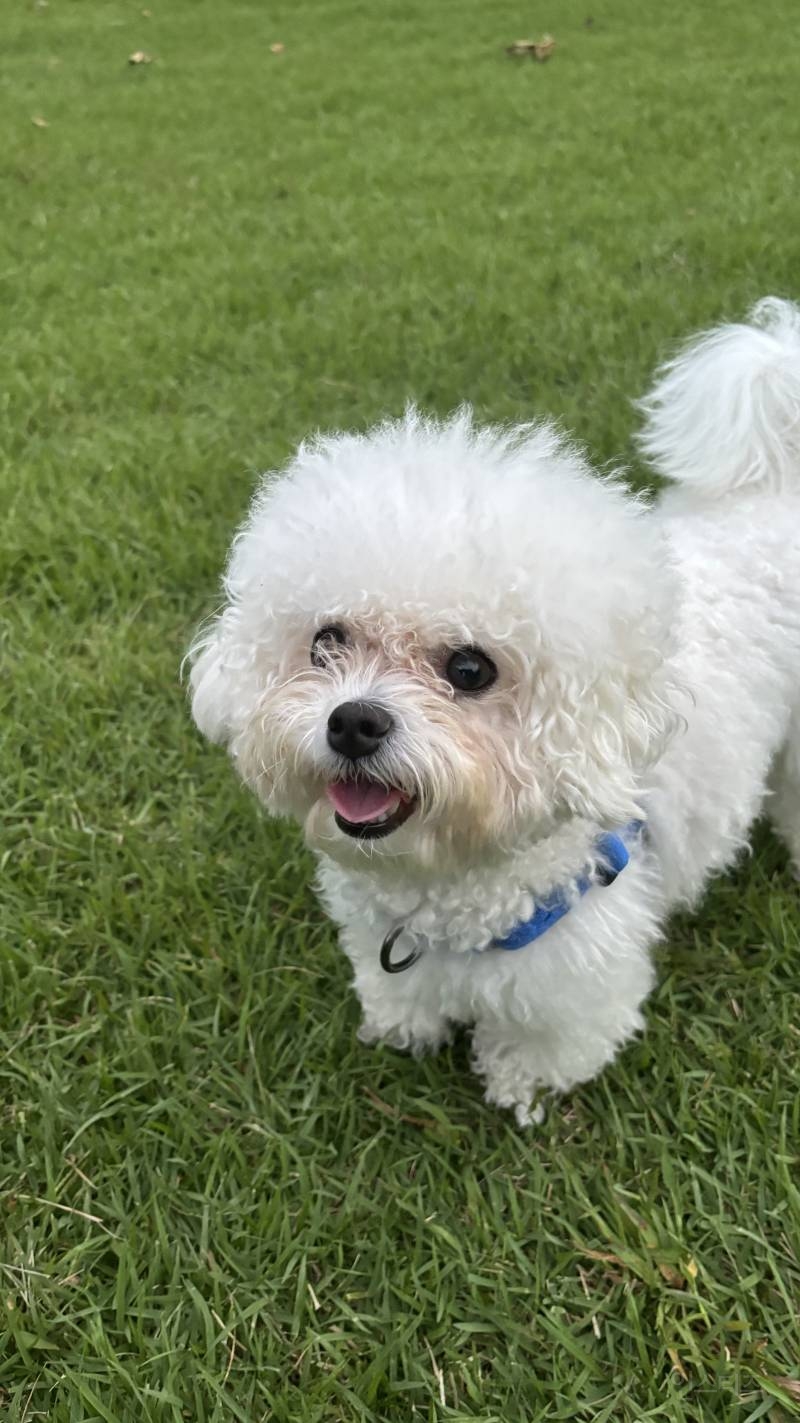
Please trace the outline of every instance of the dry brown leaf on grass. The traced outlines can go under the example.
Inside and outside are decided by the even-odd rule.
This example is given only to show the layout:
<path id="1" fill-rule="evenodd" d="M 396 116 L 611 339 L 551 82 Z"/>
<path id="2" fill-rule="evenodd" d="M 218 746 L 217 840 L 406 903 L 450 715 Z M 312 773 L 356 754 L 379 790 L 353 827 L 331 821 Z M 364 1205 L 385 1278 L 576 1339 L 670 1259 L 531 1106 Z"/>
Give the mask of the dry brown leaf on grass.
<path id="1" fill-rule="evenodd" d="M 686 1284 L 685 1276 L 677 1269 L 668 1263 L 658 1262 L 657 1269 L 667 1284 L 676 1289 L 683 1289 Z"/>
<path id="2" fill-rule="evenodd" d="M 277 55 L 283 53 L 285 49 L 285 45 L 281 42 L 276 42 L 270 45 L 270 52 Z"/>
<path id="3" fill-rule="evenodd" d="M 556 40 L 550 35 L 544 35 L 537 41 L 526 39 L 517 40 L 506 48 L 506 52 L 511 56 L 528 56 L 542 63 L 550 58 L 556 47 Z"/>
<path id="4" fill-rule="evenodd" d="M 46 129 L 49 125 L 48 121 L 41 115 L 36 115 L 31 118 L 32 124 L 38 128 Z"/>
<path id="5" fill-rule="evenodd" d="M 153 63 L 153 56 L 142 50 L 138 50 L 129 55 L 128 62 L 131 65 L 141 65 Z"/>
<path id="6" fill-rule="evenodd" d="M 796 1379 L 787 1377 L 770 1377 L 769 1381 L 780 1388 L 793 1400 L 800 1401 L 800 1379 Z"/>
<path id="7" fill-rule="evenodd" d="M 435 1119 L 415 1116 L 403 1113 L 380 1098 L 371 1088 L 364 1086 L 363 1090 L 378 1111 L 396 1121 L 426 1129 L 439 1129 L 440 1125 Z"/>
<path id="8" fill-rule="evenodd" d="M 644 1269 L 649 1265 L 655 1265 L 656 1270 L 670 1287 L 681 1290 L 687 1287 L 687 1280 L 696 1278 L 697 1266 L 693 1260 L 689 1260 L 680 1269 L 666 1262 L 654 1260 L 645 1255 L 639 1255 L 632 1251 L 623 1256 L 614 1252 L 594 1250 L 584 1247 L 580 1252 L 586 1257 L 602 1263 L 614 1265 L 624 1270 L 635 1273 L 641 1276 Z"/>
<path id="9" fill-rule="evenodd" d="M 668 1347 L 667 1352 L 669 1358 L 673 1369 L 683 1380 L 688 1382 L 688 1375 L 683 1363 L 680 1358 L 677 1352 L 674 1348 Z"/>

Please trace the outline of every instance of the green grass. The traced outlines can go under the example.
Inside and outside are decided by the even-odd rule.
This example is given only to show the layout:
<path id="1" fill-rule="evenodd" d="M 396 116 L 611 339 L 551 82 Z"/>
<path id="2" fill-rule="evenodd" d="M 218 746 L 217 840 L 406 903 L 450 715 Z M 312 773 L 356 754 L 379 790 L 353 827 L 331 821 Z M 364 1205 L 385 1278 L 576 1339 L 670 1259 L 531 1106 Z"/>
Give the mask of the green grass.
<path id="1" fill-rule="evenodd" d="M 0 1414 L 6 1421 L 326 1423 L 708 1420 L 742 1423 L 799 1417 L 800 915 L 782 851 L 764 833 L 754 857 L 713 888 L 699 917 L 674 923 L 645 1039 L 527 1136 L 481 1102 L 464 1043 L 424 1064 L 359 1048 L 347 966 L 309 889 L 311 866 L 293 831 L 267 825 L 190 723 L 177 669 L 195 623 L 210 607 L 225 548 L 259 469 L 273 465 L 313 426 L 362 425 L 414 397 L 441 413 L 467 397 L 485 419 L 555 413 L 586 439 L 598 461 L 630 456 L 631 398 L 671 340 L 768 292 L 798 294 L 799 272 L 796 2 L 678 0 L 664 6 L 609 0 L 586 26 L 587 5 L 433 0 L 145 0 L 53 0 L 40 8 L 8 0 L 0 20 L 0 232 L 4 795 L 0 1154 Z M 560 45 L 549 65 L 507 60 L 503 44 L 550 29 Z M 125 62 L 139 47 L 156 56 L 148 67 Z"/>

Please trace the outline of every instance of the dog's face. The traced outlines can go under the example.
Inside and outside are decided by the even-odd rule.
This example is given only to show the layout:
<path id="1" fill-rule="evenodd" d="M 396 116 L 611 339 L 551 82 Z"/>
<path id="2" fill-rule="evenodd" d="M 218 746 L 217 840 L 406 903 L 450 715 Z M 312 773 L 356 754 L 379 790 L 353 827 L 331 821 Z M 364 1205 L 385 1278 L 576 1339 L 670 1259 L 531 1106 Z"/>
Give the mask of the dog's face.
<path id="1" fill-rule="evenodd" d="M 466 864 L 543 834 L 569 815 L 616 825 L 639 813 L 639 778 L 672 726 L 664 659 L 671 586 L 648 521 L 618 487 L 592 478 L 578 456 L 544 429 L 513 438 L 474 430 L 464 415 L 441 427 L 410 417 L 363 438 L 328 441 L 300 452 L 289 472 L 262 493 L 234 550 L 227 581 L 228 604 L 203 641 L 193 671 L 195 717 L 206 732 L 228 743 L 240 773 L 272 812 L 298 820 L 312 846 L 346 863 L 410 872 Z"/>
<path id="2" fill-rule="evenodd" d="M 508 840 L 526 798 L 531 811 L 545 817 L 549 806 L 531 766 L 525 763 L 521 711 L 525 700 L 518 666 L 511 649 L 467 642 L 457 627 L 420 630 L 408 616 L 401 623 L 386 609 L 349 616 L 322 614 L 317 625 L 307 624 L 287 639 L 280 674 L 265 688 L 236 747 L 239 770 L 272 809 L 301 821 L 311 844 L 340 859 L 362 863 L 366 859 L 399 857 L 430 865 Z"/>

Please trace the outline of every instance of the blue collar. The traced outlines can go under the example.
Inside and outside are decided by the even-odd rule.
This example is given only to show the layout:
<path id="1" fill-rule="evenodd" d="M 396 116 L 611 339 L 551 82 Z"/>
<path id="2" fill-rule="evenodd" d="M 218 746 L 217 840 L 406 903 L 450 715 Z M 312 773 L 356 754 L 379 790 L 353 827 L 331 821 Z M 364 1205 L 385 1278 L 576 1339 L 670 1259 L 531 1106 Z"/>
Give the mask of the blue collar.
<path id="1" fill-rule="evenodd" d="M 620 831 L 603 833 L 595 841 L 592 868 L 587 868 L 580 877 L 567 888 L 556 889 L 539 902 L 530 918 L 520 923 L 504 938 L 493 940 L 489 947 L 509 951 L 521 949 L 539 938 L 572 909 L 575 903 L 595 885 L 606 886 L 613 882 L 629 862 L 630 854 L 627 842 L 635 842 L 644 828 L 644 821 L 633 820 Z M 393 947 L 405 929 L 405 922 L 400 922 L 385 936 L 380 951 L 380 963 L 385 972 L 393 974 L 404 971 L 417 962 L 422 951 L 417 945 L 404 957 L 398 960 L 392 960 Z"/>
<path id="2" fill-rule="evenodd" d="M 613 882 L 629 862 L 630 854 L 626 841 L 634 841 L 644 828 L 644 822 L 635 819 L 620 831 L 600 834 L 595 843 L 596 867 L 593 874 L 585 871 L 568 891 L 560 888 L 553 891 L 537 904 L 532 917 L 518 924 L 505 938 L 492 940 L 491 948 L 512 951 L 523 948 L 540 937 L 569 912 L 574 905 L 594 884 L 606 886 Z"/>

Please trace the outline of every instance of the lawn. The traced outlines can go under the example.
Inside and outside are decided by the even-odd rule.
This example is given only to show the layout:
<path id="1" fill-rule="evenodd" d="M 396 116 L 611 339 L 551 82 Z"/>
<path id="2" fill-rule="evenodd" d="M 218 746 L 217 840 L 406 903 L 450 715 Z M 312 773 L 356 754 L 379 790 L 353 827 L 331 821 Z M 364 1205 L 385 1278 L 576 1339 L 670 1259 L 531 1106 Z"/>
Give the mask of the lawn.
<path id="1" fill-rule="evenodd" d="M 700 914 L 673 923 L 645 1036 L 599 1081 L 558 1102 L 530 1135 L 482 1103 L 465 1042 L 423 1064 L 359 1047 L 347 965 L 310 890 L 312 865 L 293 830 L 269 825 L 191 725 L 178 668 L 196 622 L 212 608 L 224 551 L 259 470 L 280 463 L 309 428 L 362 425 L 415 399 L 442 414 L 466 397 L 484 419 L 555 413 L 585 440 L 598 461 L 633 461 L 631 400 L 674 338 L 768 294 L 800 292 L 797 0 L 688 0 L 525 5 L 504 0 L 144 0 L 7 0 L 0 18 L 0 279 L 4 808 L 0 1036 L 0 1416 L 9 1423 L 261 1423 L 389 1423 L 696 1420 L 781 1423 L 800 1416 L 800 913 L 783 852 L 763 831 L 754 856 L 713 887 Z M 559 45 L 548 64 L 507 58 L 503 45 L 549 30 Z"/>

